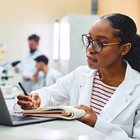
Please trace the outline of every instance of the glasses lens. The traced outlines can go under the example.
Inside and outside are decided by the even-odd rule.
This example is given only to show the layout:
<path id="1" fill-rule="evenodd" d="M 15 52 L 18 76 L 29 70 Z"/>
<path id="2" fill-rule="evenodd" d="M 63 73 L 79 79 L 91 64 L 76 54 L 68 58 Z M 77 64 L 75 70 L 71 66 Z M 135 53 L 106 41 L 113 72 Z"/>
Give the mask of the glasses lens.
<path id="1" fill-rule="evenodd" d="M 100 41 L 94 41 L 93 44 L 93 48 L 95 52 L 100 52 L 101 51 L 103 47 L 103 43 Z"/>
<path id="2" fill-rule="evenodd" d="M 88 36 L 84 35 L 82 35 L 82 39 L 84 46 L 87 46 L 85 47 L 89 46 L 90 43 L 89 38 Z"/>

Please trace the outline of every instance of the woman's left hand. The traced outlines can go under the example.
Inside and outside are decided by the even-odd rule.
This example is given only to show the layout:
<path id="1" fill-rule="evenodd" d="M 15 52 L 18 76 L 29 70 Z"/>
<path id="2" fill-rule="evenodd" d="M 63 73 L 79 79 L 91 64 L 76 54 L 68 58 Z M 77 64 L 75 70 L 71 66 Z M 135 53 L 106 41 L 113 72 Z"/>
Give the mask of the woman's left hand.
<path id="1" fill-rule="evenodd" d="M 93 127 L 95 124 L 97 120 L 97 116 L 95 111 L 90 107 L 83 105 L 78 105 L 80 106 L 76 106 L 76 108 L 81 109 L 86 111 L 86 115 L 79 119 L 80 121 L 88 125 Z"/>

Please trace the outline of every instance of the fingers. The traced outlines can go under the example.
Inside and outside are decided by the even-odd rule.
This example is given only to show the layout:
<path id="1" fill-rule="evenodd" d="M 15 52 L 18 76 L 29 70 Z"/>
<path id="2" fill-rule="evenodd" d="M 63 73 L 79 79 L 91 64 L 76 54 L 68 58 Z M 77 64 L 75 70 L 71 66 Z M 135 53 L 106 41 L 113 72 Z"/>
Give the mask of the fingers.
<path id="1" fill-rule="evenodd" d="M 81 118 L 78 120 L 90 126 L 94 126 L 97 120 L 97 116 L 95 111 L 90 107 L 84 105 L 81 105 L 77 106 L 77 108 L 82 109 L 86 111 L 86 114 Z"/>
<path id="2" fill-rule="evenodd" d="M 23 94 L 20 94 L 17 96 L 18 100 L 17 102 L 19 106 L 20 105 L 21 108 L 24 109 L 33 109 L 34 105 L 32 101 L 32 95 L 27 96 Z"/>
<path id="3" fill-rule="evenodd" d="M 32 94 L 28 96 L 24 95 L 25 94 L 21 94 L 17 96 L 18 100 L 18 102 L 17 102 L 20 106 L 22 109 L 27 109 L 25 110 L 31 109 L 35 109 L 39 107 L 40 105 L 40 101 L 41 103 L 39 95 L 37 94 L 32 95 Z"/>
<path id="4" fill-rule="evenodd" d="M 40 101 L 41 103 L 40 98 L 38 94 L 36 94 L 32 96 L 32 100 L 34 104 L 34 109 L 38 108 L 40 105 Z"/>
<path id="5" fill-rule="evenodd" d="M 89 112 L 93 112 L 93 109 L 90 107 L 83 105 L 79 105 L 75 106 L 76 108 L 84 110 L 88 113 Z"/>
<path id="6" fill-rule="evenodd" d="M 38 96 L 40 95 L 36 94 L 32 96 L 34 100 L 36 100 L 40 97 Z"/>
<path id="7" fill-rule="evenodd" d="M 93 110 L 89 107 L 84 105 L 77 105 L 76 108 L 81 109 L 85 111 L 87 112 L 85 113 L 91 112 Z M 82 122 L 85 123 L 86 123 L 86 121 L 85 116 L 82 117 L 78 120 Z"/>
<path id="8" fill-rule="evenodd" d="M 27 96 L 24 94 L 20 94 L 16 97 L 20 100 L 23 100 L 32 101 L 31 95 Z"/>
<path id="9" fill-rule="evenodd" d="M 21 107 L 23 109 L 28 109 L 26 110 L 30 109 L 33 109 L 34 105 L 33 102 L 29 101 L 18 100 L 18 102 L 17 102 Z"/>

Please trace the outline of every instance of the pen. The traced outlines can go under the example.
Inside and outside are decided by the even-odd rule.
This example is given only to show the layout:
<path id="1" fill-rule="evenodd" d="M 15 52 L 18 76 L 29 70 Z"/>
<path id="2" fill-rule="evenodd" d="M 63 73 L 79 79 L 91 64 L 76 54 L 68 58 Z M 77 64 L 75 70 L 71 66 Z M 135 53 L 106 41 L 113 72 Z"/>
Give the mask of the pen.
<path id="1" fill-rule="evenodd" d="M 18 82 L 19 85 L 23 92 L 26 96 L 30 96 L 29 95 L 24 88 L 20 82 Z"/>

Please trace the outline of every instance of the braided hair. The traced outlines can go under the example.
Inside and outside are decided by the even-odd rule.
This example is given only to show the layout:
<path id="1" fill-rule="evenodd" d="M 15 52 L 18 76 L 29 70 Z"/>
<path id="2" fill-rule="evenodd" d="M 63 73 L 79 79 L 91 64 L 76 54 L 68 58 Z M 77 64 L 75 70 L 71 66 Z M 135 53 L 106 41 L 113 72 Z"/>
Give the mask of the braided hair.
<path id="1" fill-rule="evenodd" d="M 107 19 L 110 23 L 112 27 L 112 28 L 117 29 L 118 29 L 118 33 L 116 34 L 117 36 L 120 40 L 121 44 L 130 43 L 131 43 L 132 46 L 128 53 L 124 56 L 124 59 L 128 61 L 128 62 L 131 66 L 131 67 L 139 72 L 140 72 L 140 36 L 138 35 L 137 34 L 137 30 L 135 22 L 129 17 L 125 15 L 119 13 L 116 13 L 107 15 L 101 17 L 101 19 Z"/>

